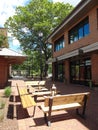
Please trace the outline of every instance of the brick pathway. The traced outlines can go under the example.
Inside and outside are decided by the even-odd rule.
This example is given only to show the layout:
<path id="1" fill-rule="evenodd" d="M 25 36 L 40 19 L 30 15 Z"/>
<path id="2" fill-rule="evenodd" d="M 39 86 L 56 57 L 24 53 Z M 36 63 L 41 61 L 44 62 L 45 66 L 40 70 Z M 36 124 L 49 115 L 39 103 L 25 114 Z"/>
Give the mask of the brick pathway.
<path id="1" fill-rule="evenodd" d="M 23 109 L 21 105 L 21 103 L 18 97 L 18 95 L 16 87 L 16 83 L 18 83 L 19 86 L 25 86 L 25 84 L 23 80 L 12 80 L 11 85 L 12 85 L 13 93 L 17 98 L 16 98 L 15 102 L 13 97 L 14 105 L 14 115 L 13 113 L 14 118 L 16 118 L 18 122 L 18 130 L 54 130 L 97 130 L 98 128 L 98 90 L 91 89 L 88 87 L 83 86 L 79 85 L 66 85 L 63 83 L 56 82 L 57 91 L 58 89 L 61 93 L 62 94 L 67 94 L 79 92 L 87 92 L 87 91 L 91 92 L 91 94 L 88 103 L 86 113 L 86 118 L 85 120 L 78 116 L 76 114 L 74 110 L 66 111 L 61 111 L 54 113 L 53 114 L 52 122 L 50 127 L 47 126 L 44 120 L 44 116 L 43 112 L 39 109 L 39 105 L 43 102 L 38 102 L 36 109 L 36 112 L 34 118 L 32 116 L 33 111 L 33 107 L 27 109 Z M 47 83 L 47 87 L 50 88 L 52 84 L 52 82 L 48 81 Z M 11 129 L 5 129 L 8 130 L 13 130 Z"/>

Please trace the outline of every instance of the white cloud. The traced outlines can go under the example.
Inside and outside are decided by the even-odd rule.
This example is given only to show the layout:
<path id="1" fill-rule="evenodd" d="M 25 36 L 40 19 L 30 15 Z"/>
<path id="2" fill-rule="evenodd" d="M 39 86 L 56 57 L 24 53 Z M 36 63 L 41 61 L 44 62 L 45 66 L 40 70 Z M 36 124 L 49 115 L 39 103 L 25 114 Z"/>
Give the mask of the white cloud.
<path id="1" fill-rule="evenodd" d="M 24 6 L 22 5 L 26 4 L 24 3 L 29 1 L 27 0 L 3 0 L 1 1 L 0 2 L 0 18 L 1 18 L 0 22 L 0 26 L 3 27 L 5 22 L 10 16 L 14 15 L 15 11 L 15 8 L 20 5 Z M 60 2 L 69 3 L 73 5 L 74 6 L 75 6 L 82 0 L 52 0 L 55 2 Z"/>
<path id="2" fill-rule="evenodd" d="M 0 26 L 2 26 L 3 27 L 5 22 L 10 16 L 14 15 L 15 11 L 15 8 L 20 5 L 24 5 L 24 2 L 27 0 L 3 0 L 1 1 L 0 2 L 0 18 L 1 18 L 0 22 Z"/>
<path id="3" fill-rule="evenodd" d="M 13 46 L 19 46 L 20 44 L 18 40 L 16 39 L 14 39 L 13 42 Z"/>
<path id="4" fill-rule="evenodd" d="M 26 1 L 27 2 L 29 1 L 27 0 L 1 0 L 0 3 L 0 18 L 1 18 L 0 22 L 0 26 L 3 27 L 5 22 L 10 16 L 14 15 L 15 11 L 15 8 L 20 5 L 24 5 Z M 52 0 L 55 2 L 60 2 L 69 3 L 73 5 L 74 6 L 75 6 L 82 0 Z"/>
<path id="5" fill-rule="evenodd" d="M 82 0 L 52 0 L 55 2 L 59 2 L 70 3 L 71 5 L 75 6 Z"/>

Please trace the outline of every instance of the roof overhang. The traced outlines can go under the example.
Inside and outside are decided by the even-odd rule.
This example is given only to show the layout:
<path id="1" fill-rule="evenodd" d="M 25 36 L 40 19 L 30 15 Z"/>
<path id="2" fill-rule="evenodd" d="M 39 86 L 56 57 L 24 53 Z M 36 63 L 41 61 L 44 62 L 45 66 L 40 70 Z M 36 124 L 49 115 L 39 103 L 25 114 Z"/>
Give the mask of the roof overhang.
<path id="1" fill-rule="evenodd" d="M 27 56 L 20 53 L 17 53 L 17 52 L 7 48 L 0 48 L 0 57 L 4 59 L 10 64 L 18 64 L 23 63 L 24 60 L 26 60 Z"/>
<path id="2" fill-rule="evenodd" d="M 57 37 L 67 29 L 69 28 L 74 24 L 81 19 L 82 16 L 86 16 L 84 15 L 87 14 L 89 11 L 90 10 L 95 6 L 98 5 L 98 0 L 81 0 L 81 1 L 73 10 L 62 22 L 58 27 L 57 25 L 57 29 L 56 27 L 53 32 L 50 34 L 48 38 L 47 38 L 50 43 L 52 43 L 52 40 Z"/>
<path id="3" fill-rule="evenodd" d="M 26 57 L 20 57 L 22 56 L 18 57 L 5 56 L 4 58 L 6 59 L 9 64 L 19 64 L 23 63 L 26 59 Z"/>

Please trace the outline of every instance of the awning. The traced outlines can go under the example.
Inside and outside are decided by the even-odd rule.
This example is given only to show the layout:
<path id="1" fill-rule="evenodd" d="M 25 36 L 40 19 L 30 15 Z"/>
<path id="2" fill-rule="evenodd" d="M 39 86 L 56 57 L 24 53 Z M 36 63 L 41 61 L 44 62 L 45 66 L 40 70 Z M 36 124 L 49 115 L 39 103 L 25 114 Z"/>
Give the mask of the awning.
<path id="1" fill-rule="evenodd" d="M 97 42 L 95 43 L 94 43 L 90 45 L 83 47 L 80 48 L 67 53 L 61 56 L 56 57 L 51 59 L 52 60 L 47 61 L 47 64 L 51 63 L 49 62 L 54 62 L 67 59 L 75 56 L 78 56 L 80 52 L 81 49 L 83 53 L 83 54 L 88 53 L 93 51 L 97 51 L 98 49 L 98 42 Z"/>

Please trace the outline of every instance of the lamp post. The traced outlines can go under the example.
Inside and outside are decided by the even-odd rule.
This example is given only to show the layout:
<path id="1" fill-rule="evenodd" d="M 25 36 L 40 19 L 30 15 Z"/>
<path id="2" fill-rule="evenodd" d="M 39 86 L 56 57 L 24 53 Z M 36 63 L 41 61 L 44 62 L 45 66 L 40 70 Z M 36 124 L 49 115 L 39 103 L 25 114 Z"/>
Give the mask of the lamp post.
<path id="1" fill-rule="evenodd" d="M 39 41 L 40 41 L 39 45 L 40 49 L 39 47 L 40 51 L 40 80 L 42 80 L 42 73 L 43 69 L 42 62 L 42 41 L 41 40 L 43 36 L 43 33 L 41 32 L 40 31 L 38 35 L 39 37 Z"/>

